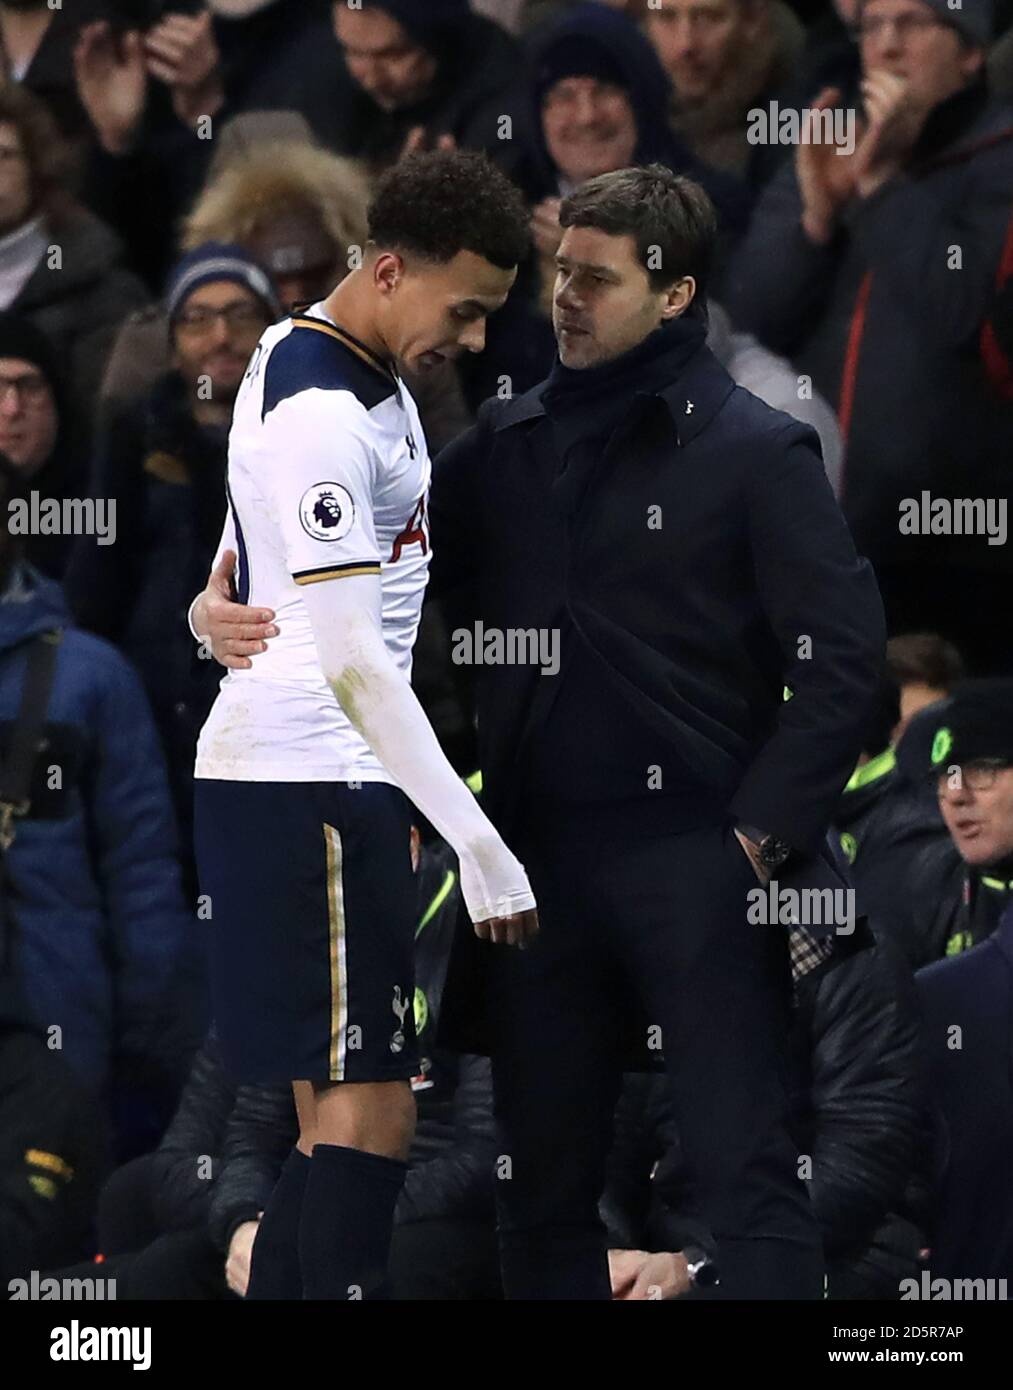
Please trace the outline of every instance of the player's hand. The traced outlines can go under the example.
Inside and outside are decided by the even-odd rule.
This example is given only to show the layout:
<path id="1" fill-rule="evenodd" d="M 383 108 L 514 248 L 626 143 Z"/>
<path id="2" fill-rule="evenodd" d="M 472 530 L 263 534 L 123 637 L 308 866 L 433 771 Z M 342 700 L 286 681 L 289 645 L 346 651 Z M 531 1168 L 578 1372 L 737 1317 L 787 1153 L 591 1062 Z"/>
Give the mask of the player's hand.
<path id="1" fill-rule="evenodd" d="M 229 1244 L 225 1268 L 226 1283 L 231 1291 L 241 1297 L 246 1297 L 249 1282 L 251 1257 L 254 1242 L 259 1226 L 259 1216 L 257 1220 L 242 1223 L 234 1231 Z"/>
<path id="2" fill-rule="evenodd" d="M 108 22 L 103 20 L 84 25 L 81 29 L 74 48 L 73 57 L 77 94 L 93 125 L 104 149 L 113 155 L 125 152 L 142 118 L 146 101 L 148 77 L 142 35 L 136 31 L 129 31 L 117 36 Z"/>
<path id="3" fill-rule="evenodd" d="M 215 660 L 229 669 L 249 669 L 252 665 L 251 657 L 267 650 L 267 639 L 277 635 L 279 629 L 273 624 L 274 610 L 244 606 L 233 599 L 233 578 L 236 562 L 235 551 L 225 551 L 209 577 L 207 585 L 195 605 L 193 617 L 195 629 L 207 643 Z"/>
<path id="4" fill-rule="evenodd" d="M 537 936 L 539 929 L 537 910 L 531 909 L 511 916 L 490 918 L 474 923 L 474 932 L 479 939 L 509 946 L 516 945 L 522 949 Z"/>

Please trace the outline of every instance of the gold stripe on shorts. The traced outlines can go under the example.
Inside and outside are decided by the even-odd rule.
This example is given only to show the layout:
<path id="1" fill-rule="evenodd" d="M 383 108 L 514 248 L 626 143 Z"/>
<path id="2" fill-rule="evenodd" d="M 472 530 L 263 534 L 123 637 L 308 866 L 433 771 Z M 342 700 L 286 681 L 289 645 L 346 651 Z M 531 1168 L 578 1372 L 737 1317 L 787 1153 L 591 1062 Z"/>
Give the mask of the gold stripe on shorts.
<path id="1" fill-rule="evenodd" d="M 344 902 L 343 889 L 343 853 L 340 832 L 325 823 L 323 827 L 326 848 L 329 932 L 329 958 L 331 1009 L 330 1015 L 329 1080 L 344 1081 L 348 1000 Z"/>

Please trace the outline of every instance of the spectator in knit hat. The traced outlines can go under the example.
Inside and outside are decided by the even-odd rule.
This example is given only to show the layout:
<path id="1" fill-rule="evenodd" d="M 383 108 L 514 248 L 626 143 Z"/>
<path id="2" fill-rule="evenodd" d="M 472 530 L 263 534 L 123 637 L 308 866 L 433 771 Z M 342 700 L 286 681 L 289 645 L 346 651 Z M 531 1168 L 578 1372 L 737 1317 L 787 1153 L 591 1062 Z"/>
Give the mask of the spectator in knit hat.
<path id="1" fill-rule="evenodd" d="M 514 394 L 522 394 L 543 379 L 556 355 L 549 321 L 557 252 L 562 235 L 558 220 L 561 200 L 583 181 L 630 166 L 657 163 L 700 182 L 714 201 L 721 220 L 714 280 L 718 280 L 732 239 L 744 229 L 750 199 L 739 179 L 703 165 L 671 131 L 668 119 L 670 83 L 649 42 L 628 17 L 603 4 L 584 3 L 565 10 L 533 38 L 526 101 L 528 112 L 515 178 L 531 203 L 534 256 L 522 270 L 506 307 L 489 322 L 486 352 L 461 365 L 469 401 L 476 408 L 484 397 L 501 394 L 506 380 Z"/>
<path id="2" fill-rule="evenodd" d="M 906 776 L 933 787 L 951 842 L 960 859 L 937 894 L 931 910 L 911 919 L 905 934 L 909 954 L 916 967 L 969 949 L 992 935 L 1004 911 L 1013 903 L 1013 680 L 993 678 L 964 681 L 947 700 L 930 705 L 915 716 L 897 749 L 897 759 Z"/>
<path id="3" fill-rule="evenodd" d="M 0 312 L 0 450 L 40 498 L 62 498 L 80 494 L 85 485 L 82 460 L 74 447 L 74 433 L 67 416 L 63 382 L 52 348 L 45 335 L 26 318 L 12 312 Z M 73 536 L 63 533 L 26 535 L 25 550 L 27 560 L 48 577 L 61 579 L 69 554 Z"/>
<path id="4" fill-rule="evenodd" d="M 268 274 L 239 247 L 211 242 L 189 252 L 174 269 L 165 297 L 172 365 L 147 394 L 112 417 L 102 436 L 95 460 L 91 489 L 96 497 L 117 500 L 117 544 L 100 547 L 90 535 L 79 540 L 67 578 L 68 595 L 81 624 L 117 643 L 132 660 L 144 681 L 167 757 L 185 852 L 189 852 L 191 777 L 195 740 L 218 687 L 212 661 L 201 661 L 186 628 L 185 615 L 192 591 L 203 584 L 220 534 L 231 409 L 250 356 L 262 333 L 282 312 Z"/>

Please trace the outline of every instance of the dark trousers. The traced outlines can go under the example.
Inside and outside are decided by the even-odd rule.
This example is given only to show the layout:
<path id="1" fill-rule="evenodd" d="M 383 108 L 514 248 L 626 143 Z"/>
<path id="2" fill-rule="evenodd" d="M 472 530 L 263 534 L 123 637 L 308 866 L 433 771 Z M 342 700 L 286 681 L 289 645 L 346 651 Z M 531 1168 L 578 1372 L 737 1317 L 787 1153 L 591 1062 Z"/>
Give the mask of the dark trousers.
<path id="1" fill-rule="evenodd" d="M 786 1122 L 790 972 L 785 929 L 748 923 L 746 894 L 758 881 L 730 826 L 685 830 L 659 806 L 657 815 L 630 819 L 603 808 L 540 814 L 518 846 L 538 900 L 542 934 L 528 951 L 497 951 L 492 983 L 493 1075 L 502 1153 L 496 1186 L 503 1285 L 507 1298 L 609 1298 L 605 1237 L 597 1212 L 620 1084 L 631 991 L 646 1009 L 647 1045 L 661 1048 L 696 1208 L 712 1234 L 721 1277 L 720 1296 L 735 1298 L 820 1298 L 823 1259 L 818 1232 Z"/>

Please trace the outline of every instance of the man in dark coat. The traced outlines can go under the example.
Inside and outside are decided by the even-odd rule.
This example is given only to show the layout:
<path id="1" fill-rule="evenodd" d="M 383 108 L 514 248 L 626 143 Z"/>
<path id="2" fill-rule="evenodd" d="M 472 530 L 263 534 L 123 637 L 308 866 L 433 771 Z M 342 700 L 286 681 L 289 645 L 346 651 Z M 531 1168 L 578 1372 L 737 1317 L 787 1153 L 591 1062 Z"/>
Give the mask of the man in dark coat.
<path id="1" fill-rule="evenodd" d="M 934 1206 L 929 1267 L 932 1278 L 955 1280 L 1004 1280 L 1013 1287 L 1013 1188 L 1009 1179 L 1013 1160 L 1013 909 L 1009 907 L 989 940 L 955 959 L 939 962 L 919 972 L 916 980 L 923 1008 L 925 1041 L 931 1085 L 946 1128 L 945 1163 Z M 973 1296 L 1007 1298 L 1007 1291 L 988 1293 L 988 1286 Z"/>
<path id="2" fill-rule="evenodd" d="M 704 294 L 717 220 L 703 189 L 657 165 L 593 178 L 564 202 L 553 319 L 561 354 L 548 380 L 518 399 L 486 402 L 477 424 L 436 461 L 431 501 L 435 585 L 467 592 L 459 611 L 474 623 L 451 634 L 457 660 L 474 662 L 484 794 L 491 818 L 520 851 L 535 886 L 543 929 L 535 945 L 495 963 L 466 935 L 486 967 L 495 1099 L 511 1176 L 497 1184 L 502 1271 L 508 1297 L 610 1298 L 605 1237 L 597 1213 L 634 994 L 648 1010 L 648 1045 L 662 1041 L 688 1162 L 730 1297 L 820 1297 L 823 1273 L 819 1237 L 786 1123 L 784 1071 L 790 980 L 786 932 L 747 922 L 747 895 L 772 873 L 795 889 L 845 890 L 822 845 L 835 805 L 860 751 L 883 657 L 883 616 L 870 570 L 858 559 L 822 469 L 815 432 L 738 388 L 705 346 Z M 261 612 L 221 603 L 218 589 L 206 597 L 215 655 L 236 661 L 263 650 Z M 461 986 L 448 979 L 444 1016 Z M 453 1030 L 465 1042 L 460 1009 Z"/>
<path id="3" fill-rule="evenodd" d="M 564 202 L 554 313 L 560 356 L 547 382 L 513 402 L 489 402 L 474 428 L 438 460 L 431 504 L 436 585 L 468 582 L 484 631 L 537 630 L 558 634 L 562 677 L 550 680 L 533 665 L 481 665 L 477 699 L 485 791 L 493 818 L 516 840 L 536 887 L 544 932 L 535 947 L 496 966 L 488 991 L 497 1107 L 513 1177 L 499 1185 L 501 1256 L 509 1296 L 609 1297 L 607 1266 L 596 1209 L 619 1074 L 627 989 L 637 993 L 661 1034 L 689 1166 L 721 1263 L 724 1293 L 734 1297 L 819 1296 L 822 1270 L 817 1235 L 787 1130 L 780 1067 L 785 1037 L 788 966 L 785 934 L 746 926 L 744 893 L 769 872 L 801 884 L 842 883 L 819 849 L 832 811 L 859 749 L 881 662 L 882 620 L 874 583 L 855 553 L 824 477 L 813 432 L 738 389 L 705 347 L 701 308 L 714 215 L 697 187 L 657 167 L 594 178 Z M 651 276 L 650 247 L 666 269 Z"/>

